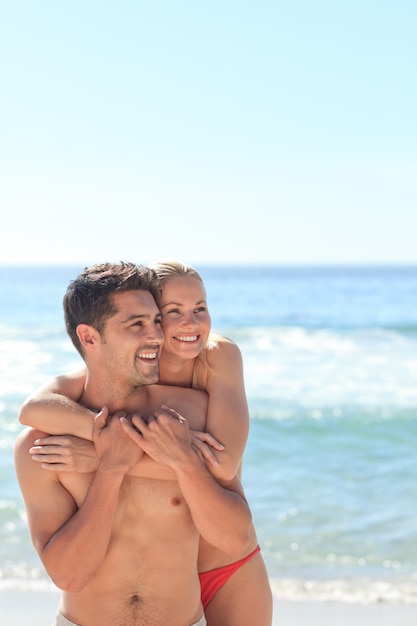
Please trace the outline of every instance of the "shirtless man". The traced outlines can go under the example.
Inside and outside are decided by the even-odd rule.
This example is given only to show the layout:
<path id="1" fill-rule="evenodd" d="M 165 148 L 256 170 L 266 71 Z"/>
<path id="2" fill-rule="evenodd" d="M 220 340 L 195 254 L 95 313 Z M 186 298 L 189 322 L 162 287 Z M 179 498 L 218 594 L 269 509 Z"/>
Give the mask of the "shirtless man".
<path id="1" fill-rule="evenodd" d="M 160 314 L 154 299 L 157 286 L 152 270 L 132 264 L 102 264 L 88 269 L 70 284 L 64 299 L 67 332 L 86 363 L 87 377 L 80 403 L 98 412 L 93 428 L 93 438 L 99 461 L 98 470 L 89 474 L 48 472 L 31 460 L 29 450 L 43 433 L 28 428 L 19 435 L 15 448 L 16 471 L 26 506 L 32 541 L 50 577 L 63 590 L 56 622 L 57 626 L 202 626 L 206 624 L 201 603 L 197 561 L 200 534 L 216 547 L 236 555 L 248 544 L 251 518 L 238 478 L 226 484 L 217 483 L 192 447 L 190 429 L 204 431 L 207 400 L 205 394 L 195 390 L 157 385 L 159 374 L 158 358 L 163 339 L 160 323 Z"/>

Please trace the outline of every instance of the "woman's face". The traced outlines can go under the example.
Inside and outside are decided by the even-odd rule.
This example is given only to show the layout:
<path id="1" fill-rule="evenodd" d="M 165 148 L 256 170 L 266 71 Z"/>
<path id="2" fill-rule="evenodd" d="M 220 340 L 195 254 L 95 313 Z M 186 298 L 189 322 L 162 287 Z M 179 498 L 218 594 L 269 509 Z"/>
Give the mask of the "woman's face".
<path id="1" fill-rule="evenodd" d="M 201 281 L 194 277 L 186 276 L 179 276 L 167 280 L 163 287 L 162 294 L 158 302 L 159 307 L 162 314 L 162 326 L 164 334 L 164 343 L 163 350 L 185 359 L 195 358 L 206 345 L 211 327 L 211 320 L 207 306 L 205 289 Z"/>

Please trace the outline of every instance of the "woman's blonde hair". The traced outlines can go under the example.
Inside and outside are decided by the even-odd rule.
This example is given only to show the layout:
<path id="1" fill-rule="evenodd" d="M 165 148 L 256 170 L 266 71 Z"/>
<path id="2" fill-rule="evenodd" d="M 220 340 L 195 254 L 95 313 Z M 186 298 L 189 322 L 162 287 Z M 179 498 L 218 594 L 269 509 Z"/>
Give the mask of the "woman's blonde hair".
<path id="1" fill-rule="evenodd" d="M 184 276 L 196 278 L 204 285 L 202 278 L 198 271 L 191 266 L 176 260 L 170 259 L 168 260 L 156 261 L 148 265 L 149 268 L 153 269 L 156 273 L 162 288 L 165 282 L 172 278 Z"/>
<path id="2" fill-rule="evenodd" d="M 160 282 L 162 292 L 165 284 L 171 279 L 178 277 L 190 277 L 198 279 L 204 288 L 204 283 L 202 277 L 196 269 L 189 265 L 173 259 L 159 261 L 155 261 L 147 266 L 155 271 Z M 212 371 L 207 360 L 207 351 L 218 348 L 218 340 L 220 336 L 210 332 L 208 339 L 206 344 L 196 358 L 193 371 L 192 384 L 192 389 L 202 389 L 198 381 L 201 380 L 201 372 Z"/>

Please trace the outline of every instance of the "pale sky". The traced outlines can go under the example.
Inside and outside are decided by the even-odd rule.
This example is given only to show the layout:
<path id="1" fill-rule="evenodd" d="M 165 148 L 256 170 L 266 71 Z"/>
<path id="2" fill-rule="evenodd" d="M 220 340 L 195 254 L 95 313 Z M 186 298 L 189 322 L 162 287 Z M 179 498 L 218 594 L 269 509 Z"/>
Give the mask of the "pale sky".
<path id="1" fill-rule="evenodd" d="M 146 261 L 171 256 L 192 263 L 417 263 L 417 3 L 413 0 L 267 0 L 186 0 L 117 0 L 20 0 L 4 3 L 0 10 L 1 133 L 0 138 L 0 202 L 2 215 L 0 263 L 91 263 L 106 260 Z"/>

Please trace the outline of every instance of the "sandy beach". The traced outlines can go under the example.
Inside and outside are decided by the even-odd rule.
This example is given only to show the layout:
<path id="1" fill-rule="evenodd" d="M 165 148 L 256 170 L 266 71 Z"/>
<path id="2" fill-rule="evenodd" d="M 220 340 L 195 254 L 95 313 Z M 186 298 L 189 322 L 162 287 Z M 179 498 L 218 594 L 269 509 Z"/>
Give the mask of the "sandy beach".
<path id="1" fill-rule="evenodd" d="M 417 626 L 417 605 L 371 604 L 367 605 L 332 602 L 319 602 L 305 601 L 293 602 L 274 598 L 274 615 L 273 626 L 350 626 L 354 624 L 358 626 Z M 4 626 L 26 626 L 29 622 L 31 626 L 52 626 L 59 598 L 59 592 L 51 591 L 28 591 L 2 590 L 0 594 L 0 623 Z"/>

